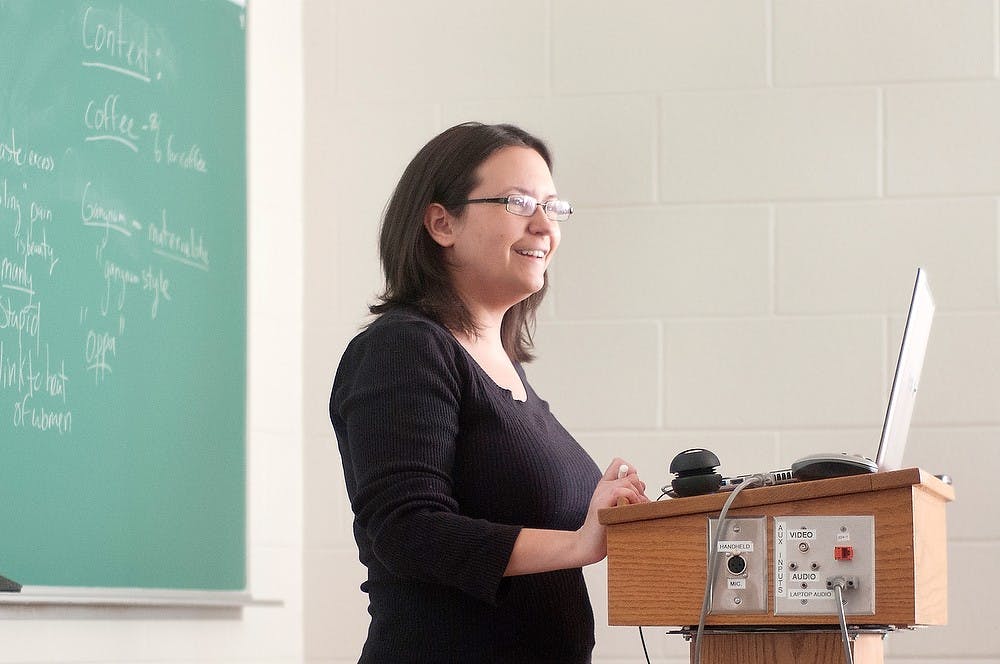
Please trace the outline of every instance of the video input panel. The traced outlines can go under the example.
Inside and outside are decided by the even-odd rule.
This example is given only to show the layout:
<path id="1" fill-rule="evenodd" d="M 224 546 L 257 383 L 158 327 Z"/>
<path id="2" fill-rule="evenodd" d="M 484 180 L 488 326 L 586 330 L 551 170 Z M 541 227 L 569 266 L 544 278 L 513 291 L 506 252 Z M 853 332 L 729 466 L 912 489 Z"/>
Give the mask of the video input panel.
<path id="1" fill-rule="evenodd" d="M 836 588 L 840 587 L 845 614 L 870 615 L 875 614 L 874 593 L 874 518 L 870 516 L 836 516 L 826 517 L 791 516 L 774 518 L 774 579 L 775 615 L 808 614 L 819 615 L 838 614 Z"/>

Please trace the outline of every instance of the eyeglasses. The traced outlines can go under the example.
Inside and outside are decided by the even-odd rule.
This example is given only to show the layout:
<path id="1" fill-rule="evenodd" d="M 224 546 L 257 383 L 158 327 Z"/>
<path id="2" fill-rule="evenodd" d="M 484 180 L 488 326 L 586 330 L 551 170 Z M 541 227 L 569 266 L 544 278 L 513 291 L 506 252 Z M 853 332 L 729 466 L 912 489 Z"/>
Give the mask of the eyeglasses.
<path id="1" fill-rule="evenodd" d="M 459 204 L 488 203 L 504 203 L 507 211 L 518 216 L 529 217 L 533 216 L 537 208 L 541 207 L 545 216 L 550 220 L 562 222 L 568 220 L 573 211 L 572 206 L 569 202 L 560 200 L 551 200 L 540 204 L 534 197 L 518 194 L 504 197 L 469 199 Z"/>

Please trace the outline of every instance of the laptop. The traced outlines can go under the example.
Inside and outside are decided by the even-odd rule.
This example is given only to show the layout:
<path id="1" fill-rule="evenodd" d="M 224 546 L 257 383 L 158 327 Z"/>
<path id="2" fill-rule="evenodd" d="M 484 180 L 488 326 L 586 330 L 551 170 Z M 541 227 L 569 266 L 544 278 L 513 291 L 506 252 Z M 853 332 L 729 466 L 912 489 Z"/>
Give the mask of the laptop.
<path id="1" fill-rule="evenodd" d="M 904 452 L 935 309 L 934 299 L 929 286 L 926 271 L 918 268 L 877 452 L 874 459 L 855 454 L 833 453 L 812 454 L 797 460 L 788 468 L 770 472 L 775 484 L 895 470 L 901 470 Z M 721 490 L 730 490 L 746 481 L 751 475 L 723 478 Z"/>

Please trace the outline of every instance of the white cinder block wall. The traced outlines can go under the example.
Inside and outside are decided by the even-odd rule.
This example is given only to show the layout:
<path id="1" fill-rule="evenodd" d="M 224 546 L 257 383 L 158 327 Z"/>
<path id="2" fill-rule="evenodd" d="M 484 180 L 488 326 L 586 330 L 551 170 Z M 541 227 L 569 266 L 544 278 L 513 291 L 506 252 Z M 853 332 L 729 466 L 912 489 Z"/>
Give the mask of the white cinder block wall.
<path id="1" fill-rule="evenodd" d="M 1000 635 L 979 599 L 1000 550 L 1000 524 L 982 517 L 997 499 L 982 481 L 1000 462 L 1000 279 L 998 275 L 1000 172 L 1000 8 L 997 0 L 631 0 L 382 1 L 304 0 L 306 106 L 305 185 L 305 651 L 307 662 L 355 662 L 368 622 L 336 446 L 325 412 L 335 364 L 380 283 L 375 244 L 379 215 L 406 161 L 435 133 L 462 120 L 513 121 L 546 138 L 554 149 L 556 186 L 576 205 L 551 274 L 553 285 L 536 331 L 539 360 L 528 368 L 529 379 L 601 465 L 620 454 L 638 465 L 655 499 L 673 454 L 695 445 L 716 450 L 728 475 L 784 467 L 800 455 L 823 450 L 874 452 L 915 267 L 926 266 L 939 304 L 906 462 L 954 476 L 959 500 L 949 507 L 950 626 L 890 636 L 887 659 L 898 664 L 935 664 L 956 659 L 979 664 L 1000 660 Z M 601 564 L 587 571 L 599 623 L 595 661 L 609 664 L 641 661 L 637 631 L 606 627 L 605 569 Z M 648 628 L 645 639 L 656 662 L 687 662 L 687 645 Z"/>

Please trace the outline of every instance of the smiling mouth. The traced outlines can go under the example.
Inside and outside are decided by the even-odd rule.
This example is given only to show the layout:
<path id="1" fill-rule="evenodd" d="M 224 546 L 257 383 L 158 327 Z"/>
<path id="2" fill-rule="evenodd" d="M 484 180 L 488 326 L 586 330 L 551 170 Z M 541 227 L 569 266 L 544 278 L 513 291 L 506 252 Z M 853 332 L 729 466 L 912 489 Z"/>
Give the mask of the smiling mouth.
<path id="1" fill-rule="evenodd" d="M 545 258 L 547 252 L 542 250 L 515 250 L 516 253 L 523 256 L 535 258 Z"/>

